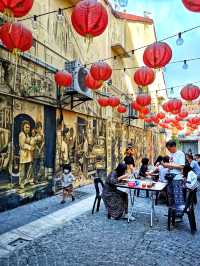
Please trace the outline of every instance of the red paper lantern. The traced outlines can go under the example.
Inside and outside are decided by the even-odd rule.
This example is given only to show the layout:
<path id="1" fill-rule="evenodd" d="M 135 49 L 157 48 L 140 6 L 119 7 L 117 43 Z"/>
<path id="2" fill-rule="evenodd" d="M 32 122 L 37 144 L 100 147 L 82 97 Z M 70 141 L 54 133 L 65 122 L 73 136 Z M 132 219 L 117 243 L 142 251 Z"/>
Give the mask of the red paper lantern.
<path id="1" fill-rule="evenodd" d="M 117 109 L 118 112 L 121 113 L 126 113 L 127 110 L 125 106 L 123 105 L 119 105 Z"/>
<path id="2" fill-rule="evenodd" d="M 163 112 L 159 112 L 157 115 L 157 118 L 161 120 L 165 118 L 165 114 Z"/>
<path id="3" fill-rule="evenodd" d="M 188 116 L 188 112 L 187 111 L 183 111 L 179 113 L 178 116 L 182 119 L 186 118 Z"/>
<path id="4" fill-rule="evenodd" d="M 189 119 L 188 118 L 188 123 L 192 124 L 193 125 L 200 125 L 200 117 L 194 117 Z"/>
<path id="5" fill-rule="evenodd" d="M 6 23 L 1 26 L 0 29 L 0 38 L 4 46 L 8 49 L 12 51 L 17 53 L 20 52 L 24 52 L 29 50 L 32 46 L 33 40 L 32 33 L 20 23 Z"/>
<path id="6" fill-rule="evenodd" d="M 179 121 L 175 119 L 172 119 L 171 124 L 175 125 L 173 126 L 179 125 Z"/>
<path id="7" fill-rule="evenodd" d="M 149 108 L 145 107 L 140 110 L 141 114 L 146 115 L 150 113 L 150 112 Z"/>
<path id="8" fill-rule="evenodd" d="M 141 113 L 139 115 L 139 119 L 145 119 L 145 114 Z"/>
<path id="9" fill-rule="evenodd" d="M 163 123 L 168 124 L 172 122 L 173 120 L 174 119 L 167 118 L 163 120 Z"/>
<path id="10" fill-rule="evenodd" d="M 134 80 L 137 85 L 141 86 L 145 86 L 149 85 L 153 83 L 155 79 L 155 75 L 154 71 L 151 68 L 144 66 L 140 68 L 135 72 L 134 76 Z"/>
<path id="11" fill-rule="evenodd" d="M 159 68 L 163 67 L 168 64 L 172 57 L 172 52 L 171 48 L 167 43 L 161 42 L 157 42 L 153 44 L 148 46 L 145 50 L 143 56 L 143 60 L 146 66 L 153 68 Z"/>
<path id="12" fill-rule="evenodd" d="M 115 97 L 117 96 L 108 98 L 108 104 L 112 107 L 116 107 L 120 104 L 120 100 L 119 97 Z"/>
<path id="13" fill-rule="evenodd" d="M 96 90 L 100 88 L 101 87 L 103 83 L 102 81 L 98 81 L 94 79 L 90 73 L 88 73 L 85 77 L 85 85 L 88 89 L 89 88 L 93 90 Z"/>
<path id="14" fill-rule="evenodd" d="M 137 95 L 136 100 L 137 103 L 141 106 L 143 106 L 141 107 L 147 106 L 151 104 L 151 96 L 146 94 L 139 94 L 141 95 Z"/>
<path id="15" fill-rule="evenodd" d="M 97 100 L 100 106 L 103 107 L 107 107 L 109 105 L 108 98 L 100 98 Z"/>
<path id="16" fill-rule="evenodd" d="M 181 121 L 182 119 L 179 115 L 179 113 L 175 118 L 176 121 Z"/>
<path id="17" fill-rule="evenodd" d="M 160 121 L 161 120 L 156 117 L 158 116 L 152 116 L 151 118 L 153 123 L 156 124 L 158 124 Z"/>
<path id="18" fill-rule="evenodd" d="M 187 125 L 189 128 L 194 130 L 198 129 L 198 125 L 197 124 L 193 124 L 190 122 L 188 122 Z"/>
<path id="19" fill-rule="evenodd" d="M 58 71 L 55 75 L 54 77 L 57 85 L 60 87 L 70 87 L 72 84 L 72 80 L 73 82 L 72 76 L 69 72 L 65 71 Z"/>
<path id="20" fill-rule="evenodd" d="M 148 118 L 146 118 L 144 119 L 146 123 L 152 123 L 152 118 L 150 117 Z"/>
<path id="21" fill-rule="evenodd" d="M 142 108 L 135 100 L 134 103 L 133 101 L 131 105 L 132 109 L 133 109 L 137 111 L 141 111 L 142 109 Z"/>
<path id="22" fill-rule="evenodd" d="M 91 74 L 94 79 L 100 81 L 104 81 L 108 80 L 111 76 L 112 74 L 112 70 L 111 68 L 107 63 L 103 62 L 99 62 L 92 64 L 90 71 Z"/>
<path id="23" fill-rule="evenodd" d="M 21 17 L 26 15 L 31 9 L 33 5 L 33 0 L 0 0 L 0 11 L 8 16 L 13 17 Z"/>
<path id="24" fill-rule="evenodd" d="M 162 106 L 163 110 L 166 112 L 170 112 L 168 105 L 168 102 L 165 102 Z"/>
<path id="25" fill-rule="evenodd" d="M 168 129 L 169 127 L 170 126 L 164 123 L 159 123 L 159 126 L 163 128 Z"/>
<path id="26" fill-rule="evenodd" d="M 167 104 L 170 112 L 173 114 L 177 114 L 181 112 L 182 105 L 182 101 L 178 99 L 173 99 L 169 100 Z"/>
<path id="27" fill-rule="evenodd" d="M 193 12 L 200 12 L 200 0 L 182 0 L 183 3 L 185 7 L 189 10 Z"/>
<path id="28" fill-rule="evenodd" d="M 108 24 L 108 15 L 106 10 L 103 5 L 95 0 L 83 0 L 78 3 L 75 7 L 72 13 L 71 17 L 71 21 L 73 26 L 77 33 L 84 37 L 94 37 L 98 36 L 102 34 L 106 28 Z"/>
<path id="29" fill-rule="evenodd" d="M 182 98 L 187 101 L 191 101 L 197 99 L 200 95 L 200 91 L 199 87 L 196 86 L 191 84 L 186 85 L 184 88 L 183 87 L 180 93 Z"/>

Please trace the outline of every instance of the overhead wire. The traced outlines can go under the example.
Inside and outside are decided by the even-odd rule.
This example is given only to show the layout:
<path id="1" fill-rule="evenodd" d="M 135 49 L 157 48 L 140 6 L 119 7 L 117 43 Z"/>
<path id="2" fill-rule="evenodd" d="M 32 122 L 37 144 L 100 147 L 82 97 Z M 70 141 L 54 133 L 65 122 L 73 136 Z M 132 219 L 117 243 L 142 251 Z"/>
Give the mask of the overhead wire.
<path id="1" fill-rule="evenodd" d="M 33 19 L 35 16 L 36 18 L 40 17 L 56 13 L 59 11 L 57 10 L 62 10 L 62 11 L 74 8 L 76 6 L 74 5 L 64 8 L 61 8 L 47 12 L 36 15 L 35 15 L 18 20 L 16 21 L 25 21 L 31 19 Z M 200 28 L 200 25 L 196 25 L 196 26 L 186 29 L 178 33 L 174 34 L 173 34 L 157 41 L 157 42 L 161 42 L 177 37 L 178 34 L 182 34 L 181 35 L 189 32 Z M 135 52 L 136 51 L 143 49 L 147 47 L 153 43 L 149 43 L 151 44 L 144 45 L 134 49 L 132 49 L 126 52 L 127 53 L 129 54 L 130 53 L 133 55 Z M 124 55 L 124 54 L 125 53 L 116 55 L 101 59 L 98 60 L 101 61 L 107 61 L 113 59 L 115 60 L 118 57 L 120 57 Z M 96 62 L 91 62 L 89 63 L 83 63 L 83 65 L 87 67 L 88 66 L 89 66 Z M 133 69 L 137 67 L 132 67 L 134 68 L 123 68 L 126 69 Z M 52 50 L 50 47 L 46 47 L 47 49 L 51 49 Z M 44 45 L 44 44 L 40 42 L 40 44 Z M 35 39 L 36 43 L 38 40 Z M 182 62 L 181 60 L 180 62 Z M 118 70 L 117 68 L 116 70 Z M 119 70 L 121 70 L 120 68 Z"/>

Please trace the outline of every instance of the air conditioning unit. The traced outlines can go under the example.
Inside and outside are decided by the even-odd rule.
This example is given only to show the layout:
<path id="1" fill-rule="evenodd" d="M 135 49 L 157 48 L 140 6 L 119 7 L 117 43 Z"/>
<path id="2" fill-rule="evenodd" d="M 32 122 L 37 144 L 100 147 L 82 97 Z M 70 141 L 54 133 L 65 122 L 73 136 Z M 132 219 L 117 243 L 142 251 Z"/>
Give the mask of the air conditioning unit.
<path id="1" fill-rule="evenodd" d="M 71 93 L 76 93 L 91 99 L 93 99 L 93 92 L 85 86 L 85 78 L 88 73 L 88 69 L 83 66 L 78 60 L 73 60 L 75 61 L 66 62 L 65 65 L 65 70 L 66 70 L 72 74 L 73 78 L 73 82 L 71 87 L 70 88 L 66 88 L 65 91 L 66 94 Z"/>

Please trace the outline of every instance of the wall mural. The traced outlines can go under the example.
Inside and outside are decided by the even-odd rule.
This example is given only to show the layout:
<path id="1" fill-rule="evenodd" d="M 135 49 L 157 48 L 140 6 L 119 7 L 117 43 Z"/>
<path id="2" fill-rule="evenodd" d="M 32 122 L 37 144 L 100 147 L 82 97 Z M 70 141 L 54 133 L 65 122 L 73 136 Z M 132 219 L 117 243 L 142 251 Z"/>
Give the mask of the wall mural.
<path id="1" fill-rule="evenodd" d="M 58 177 L 61 172 L 61 166 L 66 163 L 70 163 L 72 166 L 72 170 L 76 179 L 75 186 L 79 186 L 91 182 L 91 176 L 96 175 L 105 176 L 106 163 L 105 144 L 105 121 L 101 119 L 96 119 L 88 117 L 71 112 L 67 111 L 63 111 L 63 120 L 61 124 L 60 117 L 60 113 L 58 110 L 57 115 L 57 138 L 56 161 L 56 172 Z"/>
<path id="2" fill-rule="evenodd" d="M 143 129 L 138 128 L 134 127 L 129 127 L 125 125 L 121 125 L 120 123 L 109 121 L 107 121 L 107 128 L 106 126 L 107 134 L 107 140 L 106 138 L 107 146 L 107 160 L 108 172 L 109 172 L 116 167 L 118 163 L 122 162 L 125 155 L 125 151 L 128 144 L 131 144 L 134 148 L 134 157 L 137 168 L 140 166 L 142 157 L 147 156 L 152 163 L 152 156 L 153 150 L 151 139 L 152 141 L 152 135 L 151 131 L 144 132 Z"/>
<path id="3" fill-rule="evenodd" d="M 153 154 L 152 139 L 152 131 L 148 130 L 146 131 L 145 140 L 145 157 L 148 157 L 150 161 L 150 163 L 153 163 Z"/>
<path id="4" fill-rule="evenodd" d="M 134 127 L 129 127 L 129 143 L 131 143 L 133 145 L 134 149 L 134 157 L 136 166 L 139 167 L 141 163 L 141 160 L 145 153 L 145 138 L 143 129 L 138 128 Z"/>
<path id="5" fill-rule="evenodd" d="M 11 155 L 12 151 L 12 140 L 11 136 L 12 136 L 12 122 L 13 118 L 12 115 L 12 98 L 7 97 L 3 96 L 0 96 L 0 194 L 12 188 L 12 181 L 11 176 L 12 168 L 11 170 L 12 163 L 11 165 L 12 157 Z"/>
<path id="6" fill-rule="evenodd" d="M 97 175 L 104 178 L 112 169 L 116 168 L 117 164 L 123 160 L 127 144 L 132 144 L 135 148 L 135 152 L 134 156 L 137 168 L 140 165 L 142 156 L 147 156 L 151 159 L 155 159 L 157 155 L 164 152 L 164 136 L 143 131 L 142 129 L 134 127 L 129 127 L 116 121 L 100 119 L 68 111 L 61 112 L 51 107 L 41 105 L 29 102 L 17 100 L 6 96 L 0 95 L 0 210 L 3 209 L 2 199 L 14 195 L 19 198 L 12 199 L 16 206 L 20 204 L 15 203 L 32 196 L 37 199 L 36 195 L 41 191 L 45 191 L 47 197 L 49 189 L 52 190 L 52 175 L 55 170 L 55 189 L 60 190 L 60 182 L 58 178 L 61 174 L 61 166 L 66 163 L 71 163 L 74 176 L 76 177 L 75 186 L 79 186 L 93 182 L 90 177 Z M 150 145 L 153 138 L 153 142 L 152 146 Z"/>
<path id="7" fill-rule="evenodd" d="M 15 206 L 19 205 L 22 199 L 35 197 L 35 199 L 39 199 L 42 193 L 48 195 L 49 187 L 52 187 L 49 176 L 47 176 L 45 172 L 44 159 L 49 159 L 48 158 L 48 153 L 46 153 L 46 158 L 44 151 L 45 146 L 44 115 L 44 107 L 40 105 L 18 100 L 13 100 L 6 96 L 0 96 L 0 210 L 6 208 L 6 204 L 10 199 Z M 49 130 L 47 126 L 46 128 L 47 132 Z"/>
<path id="8" fill-rule="evenodd" d="M 16 180 L 18 179 L 17 185 L 18 187 L 18 192 L 21 194 L 32 193 L 39 187 L 47 185 L 47 180 L 45 176 L 44 157 L 44 147 L 45 143 L 44 134 L 44 113 L 43 106 L 22 101 L 14 100 L 14 117 L 13 140 L 13 159 L 12 176 L 15 176 Z"/>

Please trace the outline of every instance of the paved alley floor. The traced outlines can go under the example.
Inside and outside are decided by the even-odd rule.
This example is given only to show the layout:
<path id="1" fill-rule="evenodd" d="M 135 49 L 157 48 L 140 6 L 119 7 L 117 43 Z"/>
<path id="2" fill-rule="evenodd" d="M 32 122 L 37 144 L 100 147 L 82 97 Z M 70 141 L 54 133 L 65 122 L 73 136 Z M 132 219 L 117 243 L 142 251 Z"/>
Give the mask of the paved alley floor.
<path id="1" fill-rule="evenodd" d="M 90 266 L 117 265 L 129 265 L 144 266 L 159 265 L 163 266 L 180 265 L 191 265 L 196 266 L 200 265 L 200 235 L 199 230 L 195 235 L 191 235 L 186 217 L 184 217 L 184 222 L 179 225 L 169 233 L 166 228 L 167 218 L 165 215 L 167 210 L 163 205 L 159 205 L 156 210 L 159 215 L 159 221 L 154 224 L 152 229 L 149 224 L 149 216 L 145 214 L 136 214 L 136 221 L 129 224 L 124 220 L 108 220 L 103 206 L 101 207 L 100 212 L 93 215 L 88 211 L 74 219 L 69 220 L 61 226 L 46 234 L 32 240 L 23 243 L 3 257 L 0 258 L 0 266 L 20 266 L 24 265 L 39 266 L 52 265 L 56 266 L 67 265 L 71 266 L 75 265 L 79 266 L 84 265 Z M 136 210 L 145 210 L 149 205 L 148 199 L 144 198 L 137 198 L 136 202 L 137 206 Z M 198 204 L 196 211 L 197 224 L 200 217 L 200 209 Z"/>

